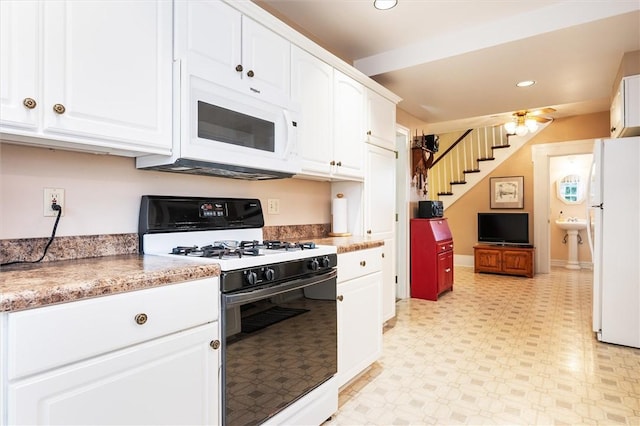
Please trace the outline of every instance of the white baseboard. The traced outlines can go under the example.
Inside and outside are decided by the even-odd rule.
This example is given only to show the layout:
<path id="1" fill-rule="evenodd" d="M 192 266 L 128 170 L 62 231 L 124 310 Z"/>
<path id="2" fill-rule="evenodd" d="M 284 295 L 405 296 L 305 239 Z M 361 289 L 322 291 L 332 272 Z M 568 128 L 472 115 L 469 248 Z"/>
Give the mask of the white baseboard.
<path id="1" fill-rule="evenodd" d="M 454 266 L 470 267 L 474 267 L 474 256 L 472 255 L 458 255 L 454 254 Z"/>

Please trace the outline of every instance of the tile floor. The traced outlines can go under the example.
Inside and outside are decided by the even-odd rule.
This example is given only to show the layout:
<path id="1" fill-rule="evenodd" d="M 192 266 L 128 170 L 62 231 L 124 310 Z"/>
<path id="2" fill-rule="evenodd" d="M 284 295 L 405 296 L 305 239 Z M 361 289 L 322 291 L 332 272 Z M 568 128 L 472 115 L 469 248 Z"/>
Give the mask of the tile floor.
<path id="1" fill-rule="evenodd" d="M 533 279 L 473 273 L 473 268 L 455 268 L 454 291 L 442 295 L 437 302 L 415 299 L 402 300 L 397 303 L 397 317 L 384 333 L 383 357 L 359 378 L 343 389 L 340 395 L 339 412 L 326 425 L 418 425 L 437 424 L 503 425 L 510 424 L 564 425 L 569 424 L 640 425 L 640 350 L 597 342 L 591 330 L 591 271 L 571 271 L 557 267 L 549 274 L 539 274 Z"/>

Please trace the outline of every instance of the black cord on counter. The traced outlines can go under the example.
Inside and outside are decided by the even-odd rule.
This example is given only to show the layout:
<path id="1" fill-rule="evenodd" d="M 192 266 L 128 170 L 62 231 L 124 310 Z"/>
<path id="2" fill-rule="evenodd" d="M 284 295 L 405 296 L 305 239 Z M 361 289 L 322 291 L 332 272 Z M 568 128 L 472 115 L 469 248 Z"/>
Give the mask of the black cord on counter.
<path id="1" fill-rule="evenodd" d="M 37 263 L 43 260 L 48 250 L 54 239 L 58 224 L 61 216 L 62 210 L 61 206 L 56 204 L 52 204 L 51 208 L 58 211 L 58 212 L 51 235 L 45 247 L 42 255 L 39 259 L 31 261 L 13 261 L 0 264 L 0 266 L 5 266 L 14 264 L 27 263 Z"/>

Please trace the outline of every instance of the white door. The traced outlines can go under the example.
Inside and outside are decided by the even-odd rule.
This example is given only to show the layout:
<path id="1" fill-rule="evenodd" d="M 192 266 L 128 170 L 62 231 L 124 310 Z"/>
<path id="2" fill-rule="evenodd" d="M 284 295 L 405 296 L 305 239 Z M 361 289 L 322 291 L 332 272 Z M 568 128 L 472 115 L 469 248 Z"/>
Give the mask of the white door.
<path id="1" fill-rule="evenodd" d="M 381 354 L 382 346 L 381 318 L 379 309 L 372 308 L 380 305 L 381 279 L 381 273 L 378 272 L 338 284 L 337 292 L 338 296 L 338 386 L 342 386 L 378 359 Z"/>
<path id="2" fill-rule="evenodd" d="M 172 52 L 172 3 L 167 1 L 140 0 L 133 2 L 90 1 L 44 1 L 44 99 L 43 104 L 45 133 L 103 137 L 120 142 L 129 142 L 154 148 L 171 148 Z"/>
<path id="3" fill-rule="evenodd" d="M 33 1 L 0 1 L 0 124 L 19 128 L 36 129 L 43 105 L 38 83 L 39 79 L 40 51 L 39 36 L 40 3 Z"/>
<path id="4" fill-rule="evenodd" d="M 219 379 L 220 349 L 213 349 L 209 342 L 219 339 L 217 322 L 206 325 L 47 372 L 11 383 L 8 388 L 8 424 L 119 424 L 123 425 L 146 424 L 219 424 Z"/>
<path id="5" fill-rule="evenodd" d="M 382 318 L 383 322 L 395 316 L 396 286 L 396 265 L 395 261 L 396 253 L 395 239 L 396 221 L 396 199 L 395 195 L 396 187 L 396 155 L 394 151 L 367 144 L 366 149 L 366 176 L 364 185 L 365 189 L 365 233 L 375 239 L 382 239 L 386 242 L 383 251 L 383 284 L 382 301 L 383 311 Z"/>
<path id="6" fill-rule="evenodd" d="M 602 341 L 640 348 L 640 215 L 640 171 L 637 166 L 640 162 L 640 138 L 623 138 L 603 141 L 602 164 L 602 267 L 601 271 L 602 323 Z"/>
<path id="7" fill-rule="evenodd" d="M 341 72 L 334 70 L 334 159 L 336 163 L 333 170 L 337 176 L 363 178 L 363 157 L 365 141 L 364 128 L 364 110 L 365 106 L 364 95 L 364 86 Z"/>
<path id="8" fill-rule="evenodd" d="M 328 176 L 331 170 L 330 165 L 333 155 L 333 68 L 324 62 L 301 49 L 294 46 L 292 52 L 292 101 L 301 108 L 298 126 L 298 150 L 303 170 Z"/>

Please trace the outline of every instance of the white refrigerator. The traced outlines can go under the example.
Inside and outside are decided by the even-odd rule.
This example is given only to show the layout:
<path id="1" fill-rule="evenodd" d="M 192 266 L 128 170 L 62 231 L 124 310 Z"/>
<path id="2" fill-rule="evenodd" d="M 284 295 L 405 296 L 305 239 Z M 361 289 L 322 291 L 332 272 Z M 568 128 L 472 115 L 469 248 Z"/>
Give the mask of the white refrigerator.
<path id="1" fill-rule="evenodd" d="M 590 183 L 589 217 L 591 224 L 588 234 L 591 248 L 594 267 L 593 292 L 593 328 L 599 341 L 640 348 L 640 137 L 596 140 L 594 147 L 594 161 Z"/>

